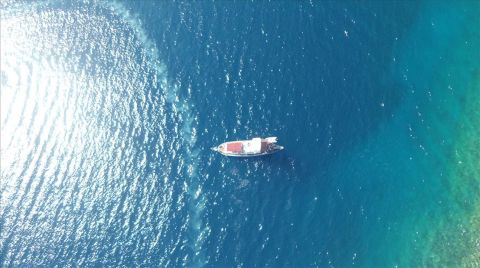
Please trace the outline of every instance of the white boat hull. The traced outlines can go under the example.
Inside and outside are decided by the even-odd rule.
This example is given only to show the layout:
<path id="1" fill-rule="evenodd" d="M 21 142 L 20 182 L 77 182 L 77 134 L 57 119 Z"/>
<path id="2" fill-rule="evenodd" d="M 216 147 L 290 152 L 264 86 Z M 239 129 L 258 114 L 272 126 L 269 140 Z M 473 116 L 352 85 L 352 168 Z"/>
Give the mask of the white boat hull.
<path id="1" fill-rule="evenodd" d="M 211 149 L 222 154 L 223 155 L 233 157 L 254 157 L 267 155 L 275 153 L 284 149 L 284 147 L 276 144 L 278 138 L 274 137 L 270 137 L 265 139 L 257 138 L 250 140 L 232 141 L 223 143 L 216 147 L 212 147 Z"/>

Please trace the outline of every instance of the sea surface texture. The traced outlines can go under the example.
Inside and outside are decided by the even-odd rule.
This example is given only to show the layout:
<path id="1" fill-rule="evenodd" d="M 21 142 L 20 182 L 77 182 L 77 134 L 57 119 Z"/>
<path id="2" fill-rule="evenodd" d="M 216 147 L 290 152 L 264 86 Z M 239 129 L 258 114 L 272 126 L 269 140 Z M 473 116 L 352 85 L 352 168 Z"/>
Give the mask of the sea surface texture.
<path id="1" fill-rule="evenodd" d="M 480 267 L 480 1 L 197 1 L 30 1 L 4 0 L 0 2 L 1 169 L 0 192 L 0 267 L 439 267 Z M 258 137 L 277 136 L 285 151 L 261 158 L 234 159 L 213 152 L 209 148 L 225 141 Z"/>

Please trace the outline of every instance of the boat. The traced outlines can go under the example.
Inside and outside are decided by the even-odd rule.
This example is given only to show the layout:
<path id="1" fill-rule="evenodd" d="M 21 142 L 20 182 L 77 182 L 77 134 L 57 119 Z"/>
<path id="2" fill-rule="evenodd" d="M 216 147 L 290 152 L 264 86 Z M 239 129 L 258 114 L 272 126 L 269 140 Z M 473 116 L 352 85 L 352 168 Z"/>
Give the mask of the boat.
<path id="1" fill-rule="evenodd" d="M 220 153 L 226 156 L 239 157 L 248 157 L 261 156 L 271 154 L 279 151 L 284 149 L 284 147 L 277 144 L 277 137 L 269 137 L 264 139 L 257 137 L 250 140 L 244 140 L 224 142 L 218 146 L 210 148 L 213 150 Z"/>

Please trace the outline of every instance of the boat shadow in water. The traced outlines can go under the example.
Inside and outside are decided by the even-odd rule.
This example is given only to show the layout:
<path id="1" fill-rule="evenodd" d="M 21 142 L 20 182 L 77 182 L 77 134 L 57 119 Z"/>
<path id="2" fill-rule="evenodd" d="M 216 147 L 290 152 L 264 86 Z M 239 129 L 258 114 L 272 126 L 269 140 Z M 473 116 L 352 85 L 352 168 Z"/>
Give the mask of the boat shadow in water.
<path id="1" fill-rule="evenodd" d="M 277 176 L 282 175 L 289 179 L 298 180 L 310 176 L 311 174 L 306 167 L 305 163 L 298 161 L 301 159 L 288 150 L 284 150 L 271 154 L 262 156 L 241 158 L 237 157 L 232 157 L 228 158 L 229 162 L 234 163 L 244 163 L 249 166 L 254 170 L 260 171 L 263 170 L 267 171 L 273 175 Z M 238 175 L 238 171 L 239 167 L 233 167 L 232 175 Z"/>

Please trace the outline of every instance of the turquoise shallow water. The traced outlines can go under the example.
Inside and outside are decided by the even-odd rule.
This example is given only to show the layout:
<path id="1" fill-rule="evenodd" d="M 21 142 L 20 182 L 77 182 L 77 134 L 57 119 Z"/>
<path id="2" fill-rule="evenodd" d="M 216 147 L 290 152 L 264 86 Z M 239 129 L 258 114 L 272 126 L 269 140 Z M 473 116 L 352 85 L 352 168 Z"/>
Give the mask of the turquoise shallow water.
<path id="1" fill-rule="evenodd" d="M 478 122 L 478 93 L 480 89 L 478 85 L 479 58 L 478 47 L 480 34 L 469 26 L 480 25 L 477 15 L 479 5 L 471 2 L 452 5 L 445 3 L 425 3 L 421 5 L 422 16 L 417 17 L 409 32 L 395 50 L 395 59 L 392 63 L 393 72 L 404 88 L 403 104 L 392 115 L 392 119 L 381 127 L 380 131 L 365 144 L 358 147 L 345 161 L 350 163 L 350 172 L 345 172 L 345 165 L 340 163 L 338 174 L 339 178 L 355 173 L 358 177 L 369 178 L 368 183 L 356 183 L 365 196 L 362 201 L 370 206 L 361 206 L 366 224 L 361 233 L 366 245 L 389 249 L 369 251 L 366 266 L 384 266 L 395 265 L 411 267 L 434 266 L 475 267 L 479 264 L 478 247 L 478 218 L 478 189 L 480 184 L 478 170 L 480 166 L 477 138 L 479 133 Z"/>
<path id="2" fill-rule="evenodd" d="M 6 1 L 0 3 L 1 18 L 0 75 L 1 97 L 0 265 L 5 266 L 39 266 L 186 267 L 385 267 L 478 266 L 480 163 L 478 154 L 479 82 L 479 4 L 471 0 L 454 3 L 434 1 L 379 3 L 329 2 L 307 3 L 281 2 L 191 2 L 121 1 L 40 2 Z M 229 159 L 209 151 L 210 147 L 227 140 L 261 136 L 278 136 L 286 151 L 259 159 Z"/>

